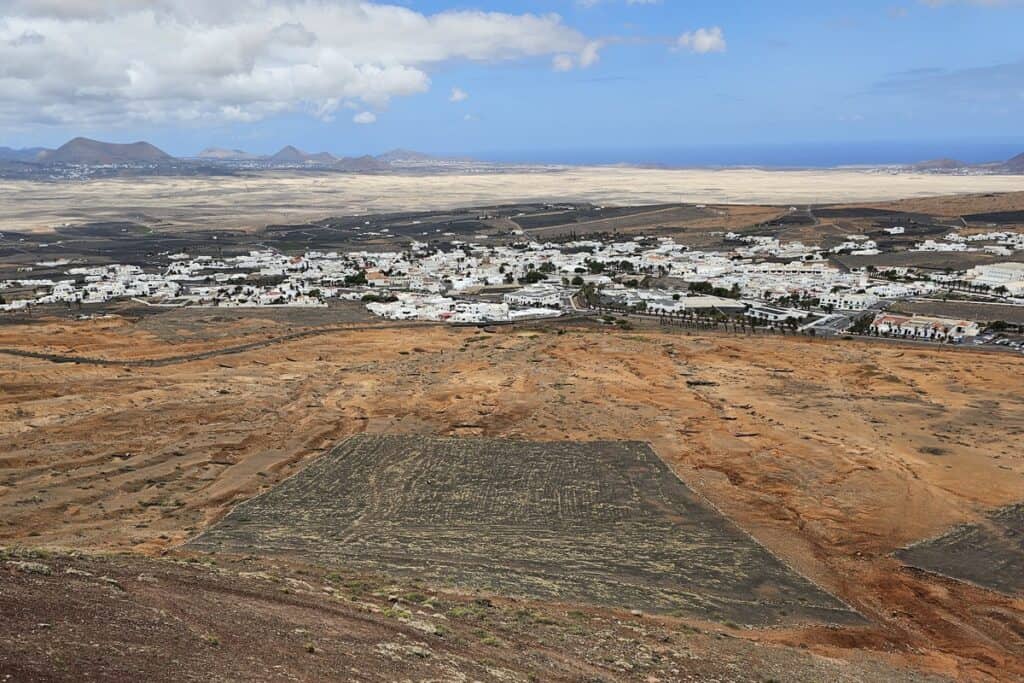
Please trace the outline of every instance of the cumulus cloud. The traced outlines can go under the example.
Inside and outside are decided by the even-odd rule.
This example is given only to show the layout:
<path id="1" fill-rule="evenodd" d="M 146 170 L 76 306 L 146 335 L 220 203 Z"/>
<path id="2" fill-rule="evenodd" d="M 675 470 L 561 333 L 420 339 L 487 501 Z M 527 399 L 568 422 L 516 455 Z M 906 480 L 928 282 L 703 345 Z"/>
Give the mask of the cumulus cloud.
<path id="1" fill-rule="evenodd" d="M 699 54 L 704 54 L 716 52 L 725 52 L 727 48 L 723 30 L 718 26 L 707 28 L 699 28 L 695 31 L 683 33 L 676 41 L 676 48 L 683 49 Z"/>
<path id="2" fill-rule="evenodd" d="M 365 111 L 357 114 L 353 117 L 353 122 L 357 124 L 371 124 L 376 122 L 377 118 L 375 114 L 369 111 Z"/>
<path id="3" fill-rule="evenodd" d="M 545 56 L 568 62 L 568 69 L 596 64 L 599 46 L 556 16 L 456 10 L 427 15 L 402 6 L 347 0 L 4 0 L 0 29 L 0 125 L 50 123 L 67 125 L 197 121 L 253 121 L 284 112 L 300 111 L 330 121 L 340 106 L 383 108 L 393 98 L 423 93 L 430 87 L 430 72 L 454 61 L 493 62 Z"/>
<path id="4" fill-rule="evenodd" d="M 451 93 L 449 97 L 449 101 L 453 103 L 463 102 L 469 98 L 469 94 L 460 88 L 456 87 L 451 90 Z"/>

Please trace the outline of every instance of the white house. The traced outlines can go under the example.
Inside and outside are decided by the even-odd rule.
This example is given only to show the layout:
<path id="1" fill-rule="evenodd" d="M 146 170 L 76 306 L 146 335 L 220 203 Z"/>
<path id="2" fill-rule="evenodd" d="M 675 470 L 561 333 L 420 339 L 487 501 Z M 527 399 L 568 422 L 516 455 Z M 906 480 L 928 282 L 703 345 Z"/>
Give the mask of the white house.
<path id="1" fill-rule="evenodd" d="M 808 312 L 800 309 L 787 308 L 764 305 L 754 305 L 746 313 L 747 317 L 757 320 L 772 322 L 784 322 L 788 320 L 801 320 L 808 316 Z"/>
<path id="2" fill-rule="evenodd" d="M 873 294 L 861 293 L 854 293 L 847 290 L 842 290 L 824 295 L 819 301 L 822 306 L 832 306 L 835 310 L 854 311 L 860 311 L 865 310 L 878 303 L 879 297 Z"/>
<path id="3" fill-rule="evenodd" d="M 503 299 L 506 305 L 520 307 L 542 307 L 559 308 L 567 295 L 561 288 L 551 285 L 540 284 L 523 288 L 514 292 L 504 294 Z"/>
<path id="4" fill-rule="evenodd" d="M 960 342 L 966 338 L 978 336 L 979 327 L 976 322 L 927 316 L 910 316 L 887 313 L 881 313 L 872 321 L 871 330 L 876 333 L 904 338 L 928 340 Z"/>

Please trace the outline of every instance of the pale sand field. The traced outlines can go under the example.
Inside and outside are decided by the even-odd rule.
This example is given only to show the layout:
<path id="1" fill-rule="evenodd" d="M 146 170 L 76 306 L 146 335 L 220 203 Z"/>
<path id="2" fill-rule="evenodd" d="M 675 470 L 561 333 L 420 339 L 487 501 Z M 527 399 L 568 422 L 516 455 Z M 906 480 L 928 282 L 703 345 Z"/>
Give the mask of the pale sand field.
<path id="1" fill-rule="evenodd" d="M 634 205 L 660 203 L 798 204 L 875 201 L 965 193 L 1024 191 L 1023 176 L 945 176 L 914 174 L 891 175 L 851 169 L 815 171 L 715 170 L 667 170 L 624 168 L 573 168 L 552 170 L 515 169 L 508 172 L 442 175 L 380 175 L 267 173 L 241 178 L 143 178 L 72 183 L 0 182 L 0 230 L 43 231 L 67 223 L 107 220 L 134 220 L 154 227 L 257 228 L 272 223 L 304 221 L 333 215 L 391 211 L 430 210 L 525 201 L 586 201 L 609 205 Z"/>

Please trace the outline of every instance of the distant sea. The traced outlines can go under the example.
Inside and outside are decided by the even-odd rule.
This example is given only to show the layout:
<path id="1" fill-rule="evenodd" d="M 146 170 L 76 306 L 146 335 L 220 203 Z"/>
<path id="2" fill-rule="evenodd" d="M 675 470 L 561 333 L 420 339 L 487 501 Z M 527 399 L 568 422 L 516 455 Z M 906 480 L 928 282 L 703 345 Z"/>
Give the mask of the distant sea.
<path id="1" fill-rule="evenodd" d="M 1024 138 L 1017 141 L 993 142 L 880 142 L 732 145 L 673 146 L 661 148 L 544 150 L 480 153 L 472 155 L 479 159 L 498 162 L 582 165 L 604 165 L 621 164 L 675 167 L 738 167 L 749 166 L 773 168 L 827 168 L 845 166 L 871 166 L 904 165 L 943 158 L 948 158 L 971 164 L 1004 161 L 1024 152 Z"/>

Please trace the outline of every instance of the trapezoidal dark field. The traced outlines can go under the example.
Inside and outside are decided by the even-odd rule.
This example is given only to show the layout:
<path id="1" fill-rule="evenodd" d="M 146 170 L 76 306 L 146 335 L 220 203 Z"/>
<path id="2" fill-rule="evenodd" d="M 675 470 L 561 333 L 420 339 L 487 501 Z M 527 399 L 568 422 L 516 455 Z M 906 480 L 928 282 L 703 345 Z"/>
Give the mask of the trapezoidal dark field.
<path id="1" fill-rule="evenodd" d="M 219 523 L 188 544 L 190 549 L 245 554 L 285 555 L 314 563 L 403 576 L 415 576 L 427 582 L 498 594 L 588 603 L 760 625 L 805 621 L 861 623 L 860 615 L 786 566 L 685 486 L 647 444 L 636 442 L 546 442 L 363 435 L 344 440 L 332 452 L 268 492 L 239 505 Z"/>

